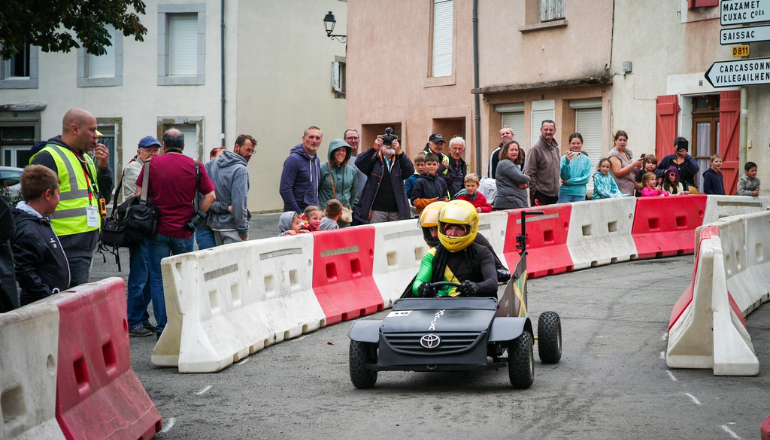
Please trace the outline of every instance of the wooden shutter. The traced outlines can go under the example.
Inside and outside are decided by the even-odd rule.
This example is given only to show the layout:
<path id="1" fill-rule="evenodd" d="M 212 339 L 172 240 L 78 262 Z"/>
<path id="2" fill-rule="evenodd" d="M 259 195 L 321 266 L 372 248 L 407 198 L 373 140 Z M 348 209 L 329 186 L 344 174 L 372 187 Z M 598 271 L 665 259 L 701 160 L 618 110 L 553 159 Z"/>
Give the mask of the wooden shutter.
<path id="1" fill-rule="evenodd" d="M 657 96 L 656 121 L 656 157 L 660 160 L 667 155 L 674 154 L 674 141 L 677 136 L 677 115 L 680 109 L 677 100 L 677 95 Z"/>
<path id="2" fill-rule="evenodd" d="M 720 107 L 719 154 L 722 156 L 723 162 L 721 170 L 724 175 L 724 188 L 726 194 L 734 194 L 737 189 L 737 183 L 740 175 L 739 162 L 740 109 L 740 91 L 725 91 L 720 93 Z"/>
<path id="3" fill-rule="evenodd" d="M 88 78 L 104 78 L 115 77 L 115 41 L 116 35 L 114 27 L 108 25 L 106 28 L 110 36 L 110 40 L 113 46 L 106 46 L 105 48 L 107 52 L 106 54 L 99 56 L 88 54 Z"/>
<path id="4" fill-rule="evenodd" d="M 576 110 L 576 131 L 582 135 L 584 143 L 582 150 L 587 154 L 591 161 L 592 170 L 596 169 L 599 161 L 602 156 L 602 111 L 600 106 L 599 108 L 581 109 Z M 592 192 L 593 188 L 593 179 L 589 179 L 587 186 L 587 191 Z"/>
<path id="5" fill-rule="evenodd" d="M 452 74 L 453 48 L 453 0 L 434 0 L 433 31 L 432 62 L 432 77 L 450 76 Z"/>
<path id="6" fill-rule="evenodd" d="M 688 0 L 688 9 L 692 9 L 702 7 L 715 7 L 719 5 L 719 0 Z"/>
<path id="7" fill-rule="evenodd" d="M 169 16 L 168 27 L 168 45 L 169 67 L 169 75 L 173 76 L 178 75 L 197 75 L 198 57 L 198 31 L 197 33 L 198 23 L 197 14 L 173 14 Z"/>

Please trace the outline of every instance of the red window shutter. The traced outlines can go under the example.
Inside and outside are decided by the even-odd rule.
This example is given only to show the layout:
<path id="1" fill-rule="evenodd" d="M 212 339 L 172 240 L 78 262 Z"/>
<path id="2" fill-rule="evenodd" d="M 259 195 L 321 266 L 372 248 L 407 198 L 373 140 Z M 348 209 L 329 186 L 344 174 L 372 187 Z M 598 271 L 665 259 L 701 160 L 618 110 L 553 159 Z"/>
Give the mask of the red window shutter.
<path id="1" fill-rule="evenodd" d="M 737 190 L 737 183 L 740 175 L 739 164 L 740 109 L 741 98 L 740 97 L 740 91 L 726 91 L 720 93 L 720 117 L 719 140 L 719 154 L 722 156 L 723 162 L 721 170 L 724 175 L 724 186 L 726 194 L 734 194 Z"/>
<path id="2" fill-rule="evenodd" d="M 677 116 L 679 109 L 677 95 L 657 96 L 656 117 L 656 156 L 659 161 L 663 159 L 666 155 L 674 154 L 674 141 L 677 136 Z"/>
<path id="3" fill-rule="evenodd" d="M 703 7 L 715 7 L 719 5 L 719 0 L 688 0 L 688 9 L 691 9 Z"/>

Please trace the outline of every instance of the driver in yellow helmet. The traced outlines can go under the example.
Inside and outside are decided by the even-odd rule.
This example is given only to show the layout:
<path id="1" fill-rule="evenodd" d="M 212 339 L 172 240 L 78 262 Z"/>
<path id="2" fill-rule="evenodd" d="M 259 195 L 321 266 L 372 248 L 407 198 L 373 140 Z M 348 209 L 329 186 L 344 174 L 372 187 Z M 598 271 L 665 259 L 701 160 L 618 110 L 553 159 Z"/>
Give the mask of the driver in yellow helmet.
<path id="1" fill-rule="evenodd" d="M 478 232 L 479 216 L 473 205 L 466 201 L 454 200 L 446 204 L 439 213 L 438 232 L 439 244 L 428 252 L 423 258 L 420 269 L 412 286 L 412 295 L 425 297 L 462 295 L 466 296 L 497 297 L 497 276 L 493 254 L 488 248 L 475 242 Z M 437 290 L 431 286 L 432 282 L 447 281 L 461 283 L 460 287 L 443 287 Z"/>
<path id="2" fill-rule="evenodd" d="M 432 248 L 434 248 L 440 244 L 438 233 L 439 215 L 441 209 L 449 202 L 438 201 L 430 204 L 424 209 L 419 218 L 418 223 L 423 232 L 424 241 Z M 495 262 L 498 283 L 506 283 L 510 278 L 510 273 L 497 256 L 489 241 L 481 234 L 477 234 L 473 241 L 486 247 L 491 251 Z"/>

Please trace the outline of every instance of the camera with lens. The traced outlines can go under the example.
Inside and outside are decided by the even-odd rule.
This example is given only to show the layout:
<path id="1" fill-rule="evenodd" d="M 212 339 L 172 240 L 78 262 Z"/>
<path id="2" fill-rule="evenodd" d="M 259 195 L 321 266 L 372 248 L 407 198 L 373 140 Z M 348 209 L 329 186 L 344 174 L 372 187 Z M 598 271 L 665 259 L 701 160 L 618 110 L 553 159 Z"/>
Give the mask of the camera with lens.
<path id="1" fill-rule="evenodd" d="M 393 141 L 398 140 L 397 136 L 393 134 L 393 130 L 391 127 L 387 127 L 385 131 L 385 134 L 381 136 L 384 146 L 388 146 L 389 147 L 392 145 Z"/>
<path id="2" fill-rule="evenodd" d="M 192 218 L 184 225 L 185 229 L 189 230 L 194 232 L 201 224 L 205 223 L 207 217 L 207 213 L 197 209 Z"/>

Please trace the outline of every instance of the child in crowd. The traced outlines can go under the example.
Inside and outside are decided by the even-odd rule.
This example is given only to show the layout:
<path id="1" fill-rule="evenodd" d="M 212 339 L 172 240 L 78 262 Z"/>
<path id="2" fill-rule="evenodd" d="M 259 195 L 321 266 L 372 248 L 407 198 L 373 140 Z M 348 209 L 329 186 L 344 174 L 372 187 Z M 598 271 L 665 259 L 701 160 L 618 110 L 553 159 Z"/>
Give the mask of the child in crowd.
<path id="1" fill-rule="evenodd" d="M 683 184 L 680 181 L 680 176 L 678 168 L 674 166 L 670 166 L 666 171 L 660 188 L 665 191 L 672 195 L 676 195 L 689 194 L 689 191 L 684 190 Z"/>
<path id="2" fill-rule="evenodd" d="M 303 223 L 302 228 L 308 230 L 306 231 L 312 232 L 320 230 L 321 223 L 323 219 L 324 211 L 318 206 L 314 205 L 310 205 L 305 208 L 304 215 L 307 223 Z"/>
<path id="3" fill-rule="evenodd" d="M 319 228 L 319 230 L 328 230 L 339 229 L 338 220 L 342 216 L 343 210 L 342 212 L 343 205 L 339 200 L 335 199 L 330 199 L 326 204 L 324 211 L 324 216 L 321 221 Z"/>
<path id="4" fill-rule="evenodd" d="M 653 172 L 645 173 L 642 179 L 643 188 L 641 192 L 641 196 L 644 197 L 669 196 L 668 192 L 657 188 L 657 175 Z"/>
<path id="5" fill-rule="evenodd" d="M 478 192 L 480 181 L 477 175 L 473 173 L 469 173 L 464 178 L 464 189 L 458 192 L 453 198 L 467 201 L 474 205 L 478 213 L 487 212 L 491 212 L 492 208 L 490 204 L 487 201 L 484 195 Z"/>
<path id="6" fill-rule="evenodd" d="M 16 231 L 13 241 L 13 250 L 16 278 L 21 288 L 20 304 L 23 306 L 67 289 L 71 280 L 68 261 L 59 240 L 52 228 L 49 220 L 44 216 L 54 213 L 59 202 L 60 182 L 58 176 L 48 168 L 40 165 L 29 165 L 23 170 L 20 181 L 22 200 L 12 212 L 16 226 Z"/>
<path id="7" fill-rule="evenodd" d="M 418 214 L 420 214 L 425 207 L 431 203 L 442 200 L 447 202 L 448 198 L 447 195 L 448 189 L 445 180 L 437 176 L 436 173 L 439 167 L 439 157 L 434 153 L 425 154 L 425 173 L 420 175 L 413 187 L 410 199 Z"/>
<path id="8" fill-rule="evenodd" d="M 702 174 L 704 180 L 703 184 L 704 194 L 725 195 L 723 174 L 720 171 L 722 163 L 722 159 L 719 154 L 715 154 L 710 157 L 710 168 Z"/>
<path id="9" fill-rule="evenodd" d="M 643 172 L 637 172 L 635 176 L 636 187 L 636 191 L 635 196 L 640 197 L 643 188 L 642 179 L 645 174 L 649 172 L 655 172 L 658 165 L 658 161 L 655 155 L 644 155 L 643 162 Z"/>
<path id="10" fill-rule="evenodd" d="M 608 158 L 601 158 L 597 167 L 597 171 L 594 176 L 593 200 L 612 198 L 628 197 L 628 195 L 621 192 L 620 191 L 613 177 L 609 174 L 610 170 L 610 163 Z"/>
<path id="11" fill-rule="evenodd" d="M 279 227 L 281 231 L 280 236 L 291 236 L 296 235 L 303 232 L 301 229 L 302 215 L 296 213 L 292 211 L 282 213 L 279 219 Z"/>
<path id="12" fill-rule="evenodd" d="M 747 162 L 745 165 L 745 173 L 739 180 L 736 195 L 741 195 L 759 197 L 760 179 L 756 177 L 757 175 L 757 165 L 753 162 Z"/>
<path id="13" fill-rule="evenodd" d="M 416 172 L 405 181 L 405 189 L 407 196 L 410 200 L 413 187 L 415 183 L 419 177 L 419 175 L 424 174 L 425 164 L 425 155 L 421 151 L 417 156 L 413 158 L 413 164 Z"/>

